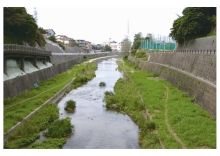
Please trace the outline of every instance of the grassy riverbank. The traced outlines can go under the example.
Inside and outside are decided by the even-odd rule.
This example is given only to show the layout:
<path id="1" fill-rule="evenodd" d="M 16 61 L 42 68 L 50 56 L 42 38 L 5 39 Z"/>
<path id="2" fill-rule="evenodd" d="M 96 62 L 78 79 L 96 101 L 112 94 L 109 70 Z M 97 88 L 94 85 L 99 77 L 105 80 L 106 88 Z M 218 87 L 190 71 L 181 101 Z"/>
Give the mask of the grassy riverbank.
<path id="1" fill-rule="evenodd" d="M 33 88 L 27 92 L 25 92 L 14 98 L 4 99 L 4 132 L 6 132 L 15 125 L 37 108 L 54 95 L 70 82 L 74 77 L 75 79 L 72 84 L 71 89 L 76 88 L 84 84 L 95 76 L 95 71 L 97 68 L 97 63 L 91 62 L 93 63 L 83 63 L 77 64 L 72 67 L 67 71 L 39 84 L 39 88 Z M 36 145 L 32 145 L 29 147 L 28 146 L 36 140 L 39 136 L 39 132 L 47 128 L 59 116 L 58 111 L 57 105 L 53 104 L 53 107 L 49 104 L 45 106 L 38 112 L 29 120 L 15 131 L 9 138 L 5 148 L 42 148 L 40 147 L 51 148 L 61 148 L 65 142 L 66 138 L 52 138 L 45 141 Z M 63 124 L 67 123 L 68 122 L 63 122 Z M 58 126 L 61 127 L 66 127 L 64 126 Z M 50 133 L 53 134 L 53 132 Z"/>
<path id="2" fill-rule="evenodd" d="M 5 99 L 4 102 L 4 132 L 6 132 L 34 110 L 40 106 L 54 95 L 70 82 L 74 77 L 76 78 L 72 84 L 72 88 L 75 88 L 83 84 L 92 79 L 95 75 L 95 71 L 97 68 L 97 64 L 93 62 L 91 63 L 85 63 L 77 64 L 72 67 L 67 71 L 52 78 L 46 81 L 39 83 L 39 88 L 33 88 L 28 91 L 21 94 L 16 97 L 12 98 Z"/>
<path id="3" fill-rule="evenodd" d="M 139 142 L 142 148 L 162 148 L 171 149 L 188 148 L 192 149 L 209 148 L 216 148 L 216 121 L 200 106 L 194 103 L 194 99 L 189 98 L 188 94 L 180 91 L 166 81 L 157 77 L 154 75 L 145 71 L 141 71 L 132 62 L 124 61 L 118 61 L 119 69 L 124 70 L 125 80 L 121 79 L 118 80 L 114 88 L 115 94 L 111 96 L 106 96 L 107 107 L 113 107 L 121 110 L 130 115 L 135 122 L 139 125 L 140 131 Z"/>

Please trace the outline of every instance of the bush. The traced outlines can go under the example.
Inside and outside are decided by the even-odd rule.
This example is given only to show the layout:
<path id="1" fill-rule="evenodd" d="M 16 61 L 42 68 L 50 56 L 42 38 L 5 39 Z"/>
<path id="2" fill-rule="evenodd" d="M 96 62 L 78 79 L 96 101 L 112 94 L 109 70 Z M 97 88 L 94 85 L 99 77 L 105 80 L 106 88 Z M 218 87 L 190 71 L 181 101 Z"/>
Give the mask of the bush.
<path id="1" fill-rule="evenodd" d="M 146 52 L 144 51 L 138 51 L 140 52 L 136 52 L 135 56 L 137 57 L 135 58 L 139 58 L 146 61 L 148 59 L 146 55 Z"/>
<path id="2" fill-rule="evenodd" d="M 55 139 L 49 139 L 41 141 L 43 142 L 38 142 L 33 144 L 28 147 L 28 149 L 57 149 L 62 148 L 62 146 L 66 143 L 66 139 L 62 138 L 56 139 L 58 138 L 53 138 Z"/>
<path id="3" fill-rule="evenodd" d="M 41 136 L 40 135 L 39 133 L 35 133 L 27 137 L 23 137 L 19 139 L 8 142 L 4 145 L 4 148 L 7 149 L 15 149 L 23 147 L 32 143 Z"/>
<path id="4" fill-rule="evenodd" d="M 72 100 L 70 100 L 66 102 L 66 107 L 64 109 L 69 112 L 75 111 L 74 110 L 76 106 L 76 104 L 75 106 L 76 102 Z"/>
<path id="5" fill-rule="evenodd" d="M 137 51 L 138 50 L 135 49 L 131 50 L 131 53 L 134 57 L 135 55 Z"/>
<path id="6" fill-rule="evenodd" d="M 104 82 L 100 82 L 99 86 L 106 86 L 106 83 Z"/>
<path id="7" fill-rule="evenodd" d="M 71 124 L 70 119 L 68 116 L 67 118 L 55 121 L 55 122 L 50 125 L 48 129 L 44 134 L 45 136 L 53 138 L 60 138 L 68 136 L 72 133 L 72 130 L 73 126 Z"/>

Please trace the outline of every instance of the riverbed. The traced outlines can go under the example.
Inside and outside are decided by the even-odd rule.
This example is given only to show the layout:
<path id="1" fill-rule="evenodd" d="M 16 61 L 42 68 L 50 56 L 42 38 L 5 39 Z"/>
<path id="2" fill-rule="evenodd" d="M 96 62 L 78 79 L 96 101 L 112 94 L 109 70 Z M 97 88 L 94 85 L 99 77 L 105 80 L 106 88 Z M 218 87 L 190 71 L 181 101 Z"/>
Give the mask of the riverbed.
<path id="1" fill-rule="evenodd" d="M 74 127 L 73 129 L 73 133 L 64 145 L 62 149 L 136 149 L 140 148 L 138 142 L 139 128 L 132 120 L 128 115 L 119 113 L 119 112 L 112 110 L 107 110 L 105 104 L 104 100 L 104 91 L 114 91 L 114 86 L 116 82 L 119 78 L 123 78 L 123 74 L 117 70 L 118 66 L 116 62 L 116 58 L 110 58 L 112 59 L 103 60 L 98 62 L 98 68 L 96 71 L 96 76 L 90 81 L 86 84 L 78 88 L 73 90 L 60 100 L 58 104 L 60 119 L 67 117 L 71 117 L 71 122 Z M 67 113 L 64 109 L 67 100 L 72 100 L 76 102 L 76 107 L 74 113 Z M 106 86 L 100 88 L 99 84 L 101 81 L 106 83 Z"/>

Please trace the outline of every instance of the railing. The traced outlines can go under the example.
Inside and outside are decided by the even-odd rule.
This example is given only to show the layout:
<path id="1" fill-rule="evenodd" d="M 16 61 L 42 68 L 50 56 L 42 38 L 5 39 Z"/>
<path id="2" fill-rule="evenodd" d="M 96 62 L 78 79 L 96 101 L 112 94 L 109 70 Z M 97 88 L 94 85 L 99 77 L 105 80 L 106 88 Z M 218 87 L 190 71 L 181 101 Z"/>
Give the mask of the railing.
<path id="1" fill-rule="evenodd" d="M 27 46 L 22 45 L 10 44 L 4 44 L 4 52 L 21 52 L 32 53 L 39 54 L 50 55 L 51 57 L 51 51 L 47 51 L 44 49 L 38 48 Z"/>
<path id="2" fill-rule="evenodd" d="M 192 50 L 186 49 L 188 50 L 174 50 L 174 52 L 188 53 L 197 54 L 216 54 L 216 50 Z"/>

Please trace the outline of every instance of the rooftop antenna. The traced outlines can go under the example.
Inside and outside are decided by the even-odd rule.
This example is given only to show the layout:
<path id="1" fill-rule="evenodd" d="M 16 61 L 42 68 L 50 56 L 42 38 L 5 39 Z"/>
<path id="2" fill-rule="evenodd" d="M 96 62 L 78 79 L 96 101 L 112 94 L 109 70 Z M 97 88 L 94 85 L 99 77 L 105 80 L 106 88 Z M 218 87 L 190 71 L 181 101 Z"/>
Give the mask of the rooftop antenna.
<path id="1" fill-rule="evenodd" d="M 37 19 L 38 21 L 37 16 L 37 11 L 35 6 L 34 11 L 34 18 L 37 25 Z"/>

